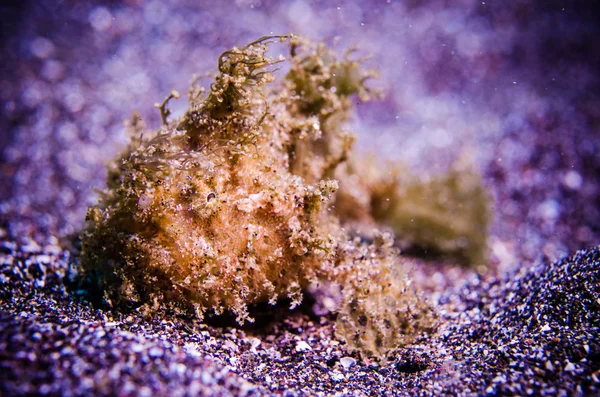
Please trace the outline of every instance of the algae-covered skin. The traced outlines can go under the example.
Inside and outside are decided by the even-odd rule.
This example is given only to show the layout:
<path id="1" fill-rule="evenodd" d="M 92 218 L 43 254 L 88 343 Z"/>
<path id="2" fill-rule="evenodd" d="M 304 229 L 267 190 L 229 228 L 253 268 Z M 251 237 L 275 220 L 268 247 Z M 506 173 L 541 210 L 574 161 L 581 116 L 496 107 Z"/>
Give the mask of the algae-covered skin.
<path id="1" fill-rule="evenodd" d="M 336 234 L 340 233 L 337 223 L 325 210 L 325 203 L 337 188 L 337 182 L 330 180 L 318 180 L 311 184 L 290 172 L 286 146 L 289 139 L 287 104 L 282 101 L 267 102 L 263 85 L 273 79 L 270 68 L 279 61 L 266 57 L 267 44 L 276 38 L 269 37 L 258 40 L 242 48 L 225 52 L 219 59 L 219 72 L 205 100 L 190 97 L 191 107 L 177 123 L 168 123 L 152 138 L 135 142 L 116 162 L 100 204 L 89 210 L 87 231 L 83 239 L 83 269 L 99 280 L 109 302 L 116 306 L 140 306 L 150 311 L 164 306 L 194 312 L 201 318 L 208 308 L 219 314 L 228 309 L 235 313 L 239 322 L 249 321 L 246 305 L 264 300 L 274 302 L 280 297 L 290 297 L 294 306 L 300 302 L 302 288 L 310 282 L 325 278 L 335 261 Z M 160 107 L 166 122 L 164 102 Z"/>
<path id="2" fill-rule="evenodd" d="M 397 186 L 373 192 L 371 204 L 373 215 L 376 221 L 389 225 L 400 239 L 400 243 L 406 246 L 411 245 L 440 254 L 452 255 L 460 261 L 473 266 L 485 266 L 487 255 L 487 231 L 490 218 L 489 198 L 479 175 L 467 170 L 452 170 L 445 174 L 437 176 L 426 182 L 413 181 Z"/>
<path id="3" fill-rule="evenodd" d="M 98 204 L 88 211 L 87 226 L 82 238 L 82 269 L 104 292 L 104 300 L 116 309 L 136 309 L 149 315 L 169 312 L 193 314 L 201 320 L 206 312 L 232 311 L 240 324 L 253 320 L 248 313 L 249 304 L 265 301 L 273 304 L 281 297 L 290 298 L 294 307 L 302 298 L 301 291 L 311 283 L 330 282 L 340 284 L 343 296 L 338 335 L 363 354 L 380 356 L 429 328 L 429 309 L 408 289 L 389 236 L 371 245 L 350 238 L 329 204 L 339 185 L 333 177 L 348 158 L 354 136 L 342 127 L 352 111 L 352 94 L 367 99 L 371 93 L 364 81 L 374 74 L 360 71 L 360 61 L 352 60 L 349 53 L 340 60 L 322 45 L 313 45 L 292 36 L 269 36 L 223 53 L 218 59 L 218 72 L 207 93 L 194 80 L 188 94 L 189 108 L 180 120 L 169 120 L 168 100 L 179 97 L 174 91 L 159 105 L 164 126 L 157 132 L 149 135 L 137 116 L 130 123 L 131 146 L 110 166 L 107 186 Z M 291 67 L 283 81 L 269 89 L 275 65 L 284 59 L 270 59 L 266 54 L 270 42 L 289 41 Z M 367 312 L 365 324 L 356 314 Z M 392 332 L 386 329 L 398 325 L 400 329 Z"/>
<path id="4" fill-rule="evenodd" d="M 394 245 L 393 237 L 388 233 L 377 232 L 371 245 L 355 240 L 346 245 L 346 273 L 344 277 L 343 297 L 336 324 L 336 336 L 345 341 L 351 349 L 358 350 L 363 358 L 376 357 L 385 360 L 387 353 L 397 347 L 412 343 L 418 336 L 435 328 L 436 316 L 431 307 L 412 289 L 402 266 L 400 266 L 398 253 Z"/>
<path id="5" fill-rule="evenodd" d="M 307 182 L 312 183 L 322 178 L 333 178 L 337 168 L 347 160 L 355 139 L 355 135 L 344 128 L 344 124 L 350 116 L 353 108 L 352 96 L 359 96 L 361 100 L 366 101 L 376 94 L 365 85 L 365 81 L 377 74 L 373 71 L 361 72 L 360 61 L 351 59 L 352 50 L 348 51 L 342 59 L 338 58 L 322 44 L 316 45 L 302 44 L 310 50 L 310 56 L 303 55 L 299 43 L 291 43 L 292 64 L 285 83 L 284 99 L 290 112 L 294 117 L 288 118 L 291 123 L 287 126 L 290 132 L 287 147 L 291 172 L 304 178 Z"/>
<path id="6" fill-rule="evenodd" d="M 335 206 L 337 214 L 346 222 L 352 221 L 361 224 L 389 226 L 395 233 L 398 245 L 404 248 L 415 248 L 435 254 L 451 257 L 465 264 L 478 267 L 486 265 L 488 228 L 491 218 L 490 199 L 479 175 L 464 165 L 456 164 L 447 173 L 435 176 L 425 181 L 412 177 L 410 172 L 400 166 L 398 162 L 389 162 L 384 165 L 372 158 L 360 159 L 351 158 L 349 162 L 338 169 L 336 176 L 340 181 L 340 189 L 336 197 Z"/>

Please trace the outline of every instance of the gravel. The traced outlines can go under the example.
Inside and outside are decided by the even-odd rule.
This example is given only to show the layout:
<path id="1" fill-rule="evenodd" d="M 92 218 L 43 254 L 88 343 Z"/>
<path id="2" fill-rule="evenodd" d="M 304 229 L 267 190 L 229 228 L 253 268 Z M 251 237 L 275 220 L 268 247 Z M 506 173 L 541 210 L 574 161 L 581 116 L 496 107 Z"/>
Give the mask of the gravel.
<path id="1" fill-rule="evenodd" d="M 0 70 L 0 225 L 0 395 L 437 395 L 600 395 L 600 252 L 595 246 L 600 243 L 600 106 L 600 54 L 595 46 L 600 28 L 596 11 L 585 1 L 397 1 L 222 1 L 48 1 L 1 5 Z M 219 52 L 271 32 L 295 32 L 318 40 L 340 35 L 340 49 L 355 44 L 374 56 L 369 65 L 380 69 L 384 100 L 359 105 L 351 127 L 359 132 L 358 149 L 401 160 L 421 178 L 442 171 L 459 158 L 468 158 L 481 173 L 495 203 L 490 238 L 490 267 L 486 270 L 460 268 L 445 260 L 416 260 L 411 279 L 438 308 L 438 331 L 392 353 L 384 363 L 363 360 L 334 338 L 334 316 L 308 294 L 303 305 L 291 312 L 285 304 L 255 308 L 257 324 L 240 328 L 226 315 L 200 324 L 185 318 L 144 318 L 134 313 L 115 313 L 94 308 L 76 286 L 77 257 L 71 241 L 82 225 L 86 208 L 98 198 L 92 190 L 105 184 L 105 163 L 125 145 L 122 124 L 137 109 L 152 128 L 159 127 L 159 115 L 152 105 L 174 88 L 184 93 L 192 74 L 213 70 Z M 173 109 L 176 114 L 186 107 L 182 100 Z"/>
<path id="2" fill-rule="evenodd" d="M 7 395 L 41 394 L 50 395 L 266 395 L 281 394 L 290 396 L 313 395 L 590 395 L 600 392 L 600 249 L 581 251 L 572 257 L 550 264 L 540 263 L 509 278 L 484 281 L 474 274 L 468 283 L 458 288 L 449 288 L 437 301 L 440 324 L 438 331 L 392 353 L 384 364 L 362 360 L 334 338 L 334 316 L 317 316 L 307 303 L 293 312 L 281 304 L 268 310 L 257 325 L 238 328 L 221 324 L 197 324 L 187 318 L 143 318 L 134 313 L 122 314 L 96 310 L 71 288 L 74 260 L 71 254 L 55 245 L 40 246 L 34 243 L 19 245 L 5 239 L 1 243 L 0 299 L 0 391 Z"/>

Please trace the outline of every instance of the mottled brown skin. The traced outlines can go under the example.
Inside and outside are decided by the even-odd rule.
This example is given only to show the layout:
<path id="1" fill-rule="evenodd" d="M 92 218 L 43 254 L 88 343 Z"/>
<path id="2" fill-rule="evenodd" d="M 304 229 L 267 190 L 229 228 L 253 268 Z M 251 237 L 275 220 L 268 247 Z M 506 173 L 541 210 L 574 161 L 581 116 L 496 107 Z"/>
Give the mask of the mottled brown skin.
<path id="1" fill-rule="evenodd" d="M 345 166 L 355 137 L 342 127 L 352 112 L 352 94 L 367 100 L 371 92 L 363 82 L 374 74 L 361 72 L 358 60 L 339 59 L 322 45 L 311 45 L 295 37 L 263 37 L 243 47 L 223 52 L 218 61 L 218 74 L 207 93 L 195 81 L 188 92 L 189 109 L 180 120 L 169 121 L 168 101 L 179 96 L 174 91 L 159 106 L 164 124 L 158 133 L 148 134 L 137 116 L 130 122 L 131 145 L 110 167 L 107 186 L 98 205 L 90 208 L 83 237 L 82 268 L 103 289 L 105 300 L 117 309 L 136 308 L 150 316 L 167 311 L 184 312 L 202 319 L 206 312 L 233 312 L 240 324 L 253 320 L 248 314 L 247 305 L 268 300 L 272 305 L 281 297 L 290 298 L 294 307 L 302 298 L 301 292 L 309 283 L 332 282 L 340 286 L 342 298 L 338 321 L 338 336 L 364 355 L 381 357 L 400 344 L 410 343 L 419 332 L 432 328 L 433 316 L 430 310 L 407 285 L 390 236 L 376 233 L 373 245 L 350 238 L 328 202 L 338 189 L 337 177 L 347 182 L 351 177 Z M 264 85 L 274 80 L 271 69 L 282 59 L 274 60 L 264 55 L 270 42 L 290 39 L 291 67 L 285 79 L 272 89 Z M 371 203 L 374 192 L 362 188 Z M 364 217 L 372 216 L 369 208 Z"/>
<path id="2" fill-rule="evenodd" d="M 393 247 L 393 237 L 388 233 L 377 233 L 372 244 L 361 243 L 355 240 L 349 245 L 345 255 L 346 259 L 344 280 L 343 297 L 336 324 L 336 336 L 345 341 L 351 349 L 358 350 L 363 358 L 374 357 L 386 360 L 387 353 L 395 348 L 412 343 L 421 333 L 433 330 L 437 321 L 434 311 L 409 285 L 404 269 L 399 261 L 397 249 Z"/>
<path id="3" fill-rule="evenodd" d="M 278 111 L 272 113 L 265 104 L 264 83 L 273 80 L 268 68 L 276 62 L 264 56 L 268 39 L 263 39 L 241 49 L 234 49 L 221 56 L 219 64 L 220 73 L 205 100 L 194 104 L 179 123 L 166 124 L 151 140 L 136 142 L 116 163 L 103 202 L 89 211 L 89 229 L 84 236 L 84 269 L 97 275 L 111 302 L 117 306 L 143 304 L 143 308 L 150 311 L 165 305 L 194 312 L 201 318 L 207 309 L 219 313 L 229 309 L 235 313 L 239 322 L 250 321 L 246 305 L 266 300 L 273 303 L 280 297 L 291 298 L 293 307 L 300 302 L 302 289 L 310 282 L 328 278 L 327 274 L 336 261 L 334 235 L 340 233 L 337 221 L 326 213 L 324 204 L 337 188 L 337 183 L 320 178 L 311 184 L 290 172 L 288 151 L 283 149 L 289 139 L 287 103 L 274 101 L 269 105 Z M 162 103 L 161 114 L 167 115 Z"/>
<path id="4" fill-rule="evenodd" d="M 141 134 L 138 122 L 132 124 L 132 144 L 110 171 L 108 186 L 99 205 L 89 209 L 88 229 L 83 238 L 83 267 L 86 272 L 97 277 L 109 301 L 117 307 L 142 305 L 149 312 L 164 306 L 195 312 L 201 319 L 206 309 L 219 313 L 228 310 L 235 312 L 240 323 L 250 319 L 246 309 L 248 304 L 266 300 L 273 303 L 280 297 L 290 297 L 294 306 L 300 302 L 302 289 L 310 282 L 330 279 L 331 271 L 339 260 L 336 249 L 337 239 L 344 235 L 336 219 L 326 211 L 326 202 L 337 188 L 337 183 L 326 177 L 327 170 L 342 161 L 338 152 L 349 149 L 345 141 L 340 145 L 339 131 L 330 124 L 328 132 L 321 129 L 318 116 L 301 113 L 297 104 L 303 97 L 288 92 L 296 86 L 291 77 L 282 84 L 281 95 L 275 97 L 263 85 L 273 80 L 270 68 L 280 61 L 264 56 L 268 43 L 282 37 L 264 37 L 242 48 L 226 51 L 219 59 L 219 72 L 207 95 L 194 84 L 190 90 L 190 108 L 180 121 L 168 123 L 167 100 L 177 96 L 174 92 L 159 106 L 165 126 L 148 141 L 137 137 Z M 343 120 L 349 107 L 347 98 L 331 96 L 322 102 L 323 119 L 338 116 Z M 325 51 L 306 48 L 305 55 L 295 57 L 291 75 L 308 76 L 303 68 L 310 58 L 319 62 Z M 299 154 L 304 137 L 306 143 L 323 150 Z M 300 164 L 321 164 L 307 172 Z M 297 38 L 291 38 L 295 53 L 301 44 Z M 324 80 L 330 79 L 328 67 L 322 67 Z"/>

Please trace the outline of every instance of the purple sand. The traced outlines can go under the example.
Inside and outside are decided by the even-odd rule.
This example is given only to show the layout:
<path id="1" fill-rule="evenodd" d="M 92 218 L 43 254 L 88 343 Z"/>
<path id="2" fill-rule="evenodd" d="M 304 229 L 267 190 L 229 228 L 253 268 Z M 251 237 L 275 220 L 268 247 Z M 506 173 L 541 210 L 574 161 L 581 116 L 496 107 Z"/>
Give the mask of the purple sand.
<path id="1" fill-rule="evenodd" d="M 0 72 L 0 231 L 2 240 L 0 286 L 0 394 L 84 394 L 339 395 L 592 395 L 600 393 L 599 313 L 600 309 L 599 256 L 595 249 L 559 261 L 581 249 L 600 244 L 600 52 L 597 48 L 600 26 L 597 12 L 588 1 L 274 1 L 50 1 L 1 5 Z M 119 316 L 96 310 L 64 289 L 74 258 L 57 242 L 81 229 L 86 208 L 97 200 L 92 188 L 104 186 L 105 164 L 126 144 L 122 123 L 138 110 L 151 127 L 159 127 L 159 112 L 152 106 L 174 88 L 184 93 L 193 73 L 214 72 L 220 51 L 270 33 L 297 33 L 318 40 L 340 36 L 339 49 L 356 44 L 382 74 L 375 84 L 384 90 L 383 100 L 357 105 L 357 115 L 350 126 L 359 132 L 358 150 L 403 161 L 422 177 L 441 172 L 463 155 L 474 161 L 494 199 L 494 218 L 490 233 L 492 270 L 483 278 L 466 269 L 428 264 L 414 271 L 415 282 L 431 293 L 431 300 L 439 305 L 441 320 L 439 331 L 398 352 L 390 363 L 378 366 L 360 361 L 333 338 L 333 317 L 316 317 L 309 309 L 278 313 L 263 331 L 204 325 L 192 329 L 182 320 L 147 321 L 136 316 Z M 300 340 L 309 344 L 313 350 L 296 351 Z M 182 113 L 186 102 L 181 99 L 172 110 Z"/>

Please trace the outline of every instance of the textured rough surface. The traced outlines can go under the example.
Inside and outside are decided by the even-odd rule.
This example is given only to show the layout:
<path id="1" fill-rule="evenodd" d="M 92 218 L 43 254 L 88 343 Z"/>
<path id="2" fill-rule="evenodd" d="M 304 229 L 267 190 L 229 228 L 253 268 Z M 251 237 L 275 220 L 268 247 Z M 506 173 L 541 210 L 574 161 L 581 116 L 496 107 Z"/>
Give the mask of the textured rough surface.
<path id="1" fill-rule="evenodd" d="M 218 72 L 206 95 L 201 87 L 193 83 L 189 92 L 189 107 L 183 117 L 170 122 L 167 102 L 179 94 L 174 91 L 158 106 L 164 126 L 144 140 L 143 124 L 137 115 L 128 125 L 132 143 L 110 168 L 106 189 L 102 191 L 99 204 L 90 208 L 82 238 L 81 269 L 88 289 L 100 289 L 107 306 L 121 310 L 136 310 L 150 316 L 164 315 L 166 311 L 190 315 L 202 320 L 206 311 L 219 315 L 226 311 L 235 313 L 239 325 L 254 320 L 248 313 L 248 305 L 268 301 L 272 306 L 281 298 L 291 299 L 291 309 L 300 304 L 303 292 L 310 284 L 331 283 L 341 286 L 347 321 L 339 334 L 365 355 L 383 356 L 391 349 L 408 343 L 423 331 L 432 331 L 431 309 L 414 292 L 405 278 L 391 234 L 376 232 L 373 244 L 350 238 L 337 217 L 333 215 L 328 200 L 338 189 L 338 181 L 329 179 L 349 155 L 354 136 L 343 127 L 353 108 L 351 94 L 367 97 L 369 90 L 363 83 L 369 76 L 348 55 L 340 61 L 325 45 L 311 45 L 294 36 L 264 36 L 245 46 L 224 51 L 218 58 Z M 285 78 L 272 88 L 263 85 L 274 80 L 272 67 L 284 61 L 266 56 L 270 43 L 289 41 L 291 67 Z"/>
<path id="2" fill-rule="evenodd" d="M 440 327 L 437 332 L 389 355 L 386 363 L 363 361 L 335 338 L 334 318 L 330 315 L 320 316 L 307 304 L 291 312 L 285 305 L 264 310 L 252 327 L 241 328 L 214 324 L 200 324 L 178 317 L 148 319 L 138 314 L 116 315 L 96 310 L 67 291 L 70 255 L 54 244 L 41 247 L 34 243 L 20 246 L 3 238 L 1 245 L 0 300 L 0 391 L 10 396 L 31 393 L 71 395 L 128 393 L 162 395 L 269 395 L 285 393 L 290 396 L 344 394 L 357 395 L 482 395 L 486 394 L 533 395 L 593 395 L 600 392 L 600 347 L 597 336 L 600 331 L 600 249 L 581 251 L 571 258 L 550 264 L 539 264 L 510 278 L 485 281 L 473 276 L 462 288 L 450 288 L 439 296 Z"/>
<path id="3" fill-rule="evenodd" d="M 401 267 L 402 258 L 398 256 L 398 250 L 393 247 L 394 242 L 391 234 L 376 234 L 373 244 L 361 247 L 357 242 L 348 242 L 348 253 L 353 259 L 346 270 L 347 275 L 343 280 L 341 305 L 336 322 L 336 333 L 340 341 L 345 341 L 350 349 L 357 350 L 365 360 L 373 356 L 385 360 L 389 352 L 396 347 L 408 345 L 424 333 L 435 329 L 436 321 L 435 312 L 410 285 L 410 281 L 405 273 L 406 263 Z"/>
<path id="4" fill-rule="evenodd" d="M 326 280 L 337 258 L 335 254 L 338 235 L 343 236 L 338 223 L 325 211 L 329 197 L 337 188 L 337 182 L 324 180 L 323 170 L 315 174 L 310 185 L 306 179 L 292 173 L 297 144 L 293 141 L 311 121 L 289 109 L 295 105 L 286 89 L 275 98 L 264 84 L 273 80 L 272 67 L 281 61 L 267 58 L 268 44 L 279 40 L 278 36 L 257 40 L 246 46 L 225 51 L 218 59 L 218 73 L 205 97 L 202 88 L 192 85 L 189 108 L 181 120 L 168 123 L 166 105 L 162 105 L 165 127 L 146 140 L 135 138 L 129 148 L 116 162 L 100 204 L 91 208 L 83 241 L 83 269 L 90 278 L 97 278 L 112 304 L 119 306 L 143 305 L 147 312 L 169 305 L 178 305 L 202 317 L 207 309 L 219 314 L 226 310 L 234 311 L 240 323 L 248 321 L 247 304 L 268 300 L 274 304 L 279 297 L 289 297 L 294 307 L 301 302 L 301 289 L 320 279 Z M 330 156 L 305 153 L 306 161 L 330 161 Z M 335 141 L 315 123 L 313 133 Z M 133 131 L 134 136 L 141 136 L 145 131 Z"/>
<path id="5" fill-rule="evenodd" d="M 568 261 L 555 261 L 600 242 L 599 90 L 598 14 L 588 1 L 525 0 L 512 2 L 427 0 L 421 1 L 232 1 L 58 2 L 2 2 L 0 85 L 1 204 L 0 222 L 3 226 L 0 310 L 0 387 L 5 395 L 60 390 L 61 394 L 115 394 L 134 385 L 139 394 L 176 395 L 197 387 L 203 394 L 314 395 L 456 395 L 598 395 L 597 305 L 597 248 Z M 94 310 L 60 285 L 72 260 L 62 239 L 82 228 L 86 209 L 98 199 L 91 188 L 104 188 L 105 164 L 127 144 L 122 125 L 138 109 L 152 130 L 160 127 L 160 113 L 151 107 L 174 87 L 184 93 L 192 73 L 214 69 L 214 60 L 223 50 L 268 33 L 294 32 L 317 40 L 340 35 L 342 48 L 355 44 L 375 57 L 366 65 L 380 69 L 384 99 L 359 106 L 353 128 L 360 132 L 357 147 L 387 159 L 402 159 L 425 180 L 444 171 L 465 152 L 473 158 L 493 199 L 489 273 L 453 267 L 445 258 L 416 262 L 410 278 L 440 304 L 439 332 L 398 351 L 384 366 L 366 362 L 335 340 L 335 324 L 325 308 L 306 299 L 304 305 L 290 312 L 288 305 L 250 310 L 257 322 L 250 328 L 234 327 L 235 323 L 196 325 L 185 318 L 149 321 L 136 314 L 121 317 Z M 173 115 L 183 115 L 185 102 L 172 102 Z M 93 334 L 96 327 L 112 337 Z"/>

